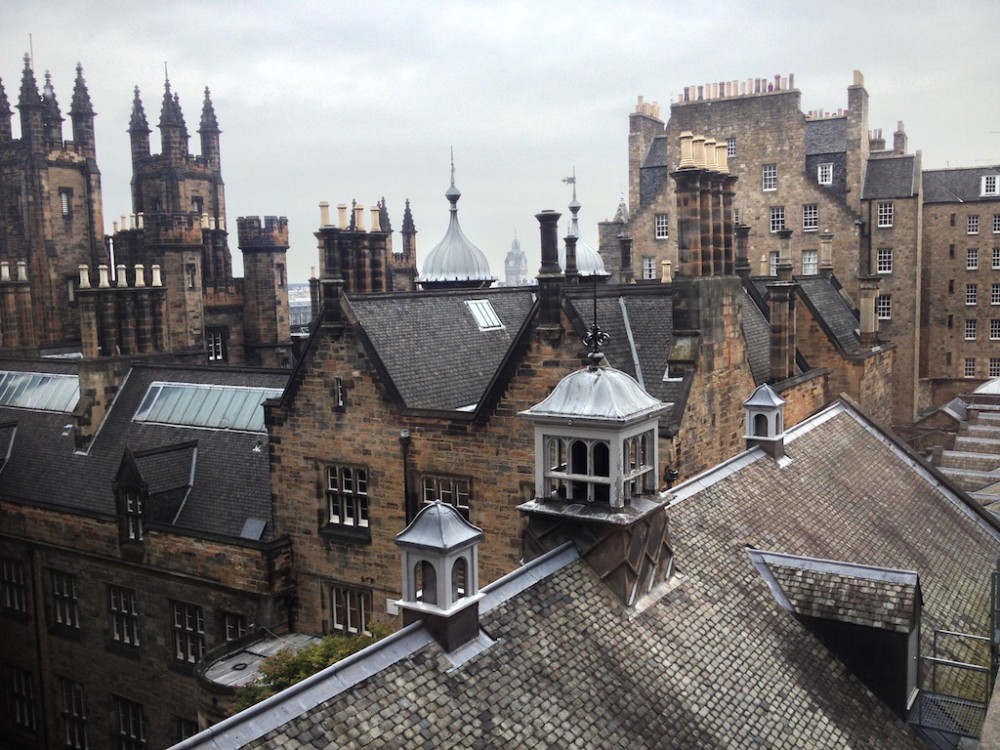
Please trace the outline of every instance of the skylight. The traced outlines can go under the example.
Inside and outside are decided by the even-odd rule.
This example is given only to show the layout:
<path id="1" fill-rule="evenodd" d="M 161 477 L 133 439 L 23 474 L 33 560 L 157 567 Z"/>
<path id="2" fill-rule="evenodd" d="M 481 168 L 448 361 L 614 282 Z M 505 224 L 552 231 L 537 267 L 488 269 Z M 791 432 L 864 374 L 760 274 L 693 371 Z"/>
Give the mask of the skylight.
<path id="1" fill-rule="evenodd" d="M 74 375 L 4 371 L 0 371 L 0 405 L 7 406 L 57 412 L 72 412 L 79 399 L 79 378 Z"/>
<path id="2" fill-rule="evenodd" d="M 149 387 L 138 410 L 134 416 L 133 421 L 226 430 L 257 432 L 264 432 L 264 417 L 262 401 L 280 396 L 283 389 L 154 382 Z"/>
<path id="3" fill-rule="evenodd" d="M 489 300 L 483 299 L 477 300 L 467 300 L 465 303 L 472 314 L 480 330 L 492 330 L 503 329 L 504 326 Z"/>

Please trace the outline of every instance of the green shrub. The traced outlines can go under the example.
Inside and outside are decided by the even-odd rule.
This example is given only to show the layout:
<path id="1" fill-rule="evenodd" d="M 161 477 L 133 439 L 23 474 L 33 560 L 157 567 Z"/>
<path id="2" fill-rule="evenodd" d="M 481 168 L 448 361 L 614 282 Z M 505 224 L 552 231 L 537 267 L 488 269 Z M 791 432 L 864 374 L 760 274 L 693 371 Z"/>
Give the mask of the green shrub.
<path id="1" fill-rule="evenodd" d="M 335 634 L 324 637 L 321 641 L 308 645 L 297 651 L 285 648 L 265 659 L 260 667 L 258 680 L 254 683 L 237 688 L 230 713 L 241 711 L 293 685 L 344 658 L 391 634 L 393 630 L 390 626 L 375 622 L 368 627 L 372 635 L 349 635 Z"/>

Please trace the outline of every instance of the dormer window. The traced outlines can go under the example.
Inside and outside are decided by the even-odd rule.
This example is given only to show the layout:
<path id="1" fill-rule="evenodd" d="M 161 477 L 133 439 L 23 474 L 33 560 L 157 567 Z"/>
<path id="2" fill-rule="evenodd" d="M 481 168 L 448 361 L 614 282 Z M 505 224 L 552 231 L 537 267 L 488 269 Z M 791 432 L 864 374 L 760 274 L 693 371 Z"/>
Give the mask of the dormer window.
<path id="1" fill-rule="evenodd" d="M 545 496 L 572 501 L 609 503 L 610 499 L 610 477 L 609 442 L 605 440 L 573 439 L 562 437 L 546 436 L 546 454 L 548 458 L 545 475 Z"/>
<path id="2" fill-rule="evenodd" d="M 124 490 L 122 494 L 122 533 L 124 540 L 132 542 L 142 542 L 144 538 L 144 525 L 145 503 L 140 491 L 136 490 Z"/>
<path id="3" fill-rule="evenodd" d="M 981 188 L 981 196 L 995 196 L 1000 195 L 1000 176 L 996 175 L 986 175 L 982 177 Z"/>

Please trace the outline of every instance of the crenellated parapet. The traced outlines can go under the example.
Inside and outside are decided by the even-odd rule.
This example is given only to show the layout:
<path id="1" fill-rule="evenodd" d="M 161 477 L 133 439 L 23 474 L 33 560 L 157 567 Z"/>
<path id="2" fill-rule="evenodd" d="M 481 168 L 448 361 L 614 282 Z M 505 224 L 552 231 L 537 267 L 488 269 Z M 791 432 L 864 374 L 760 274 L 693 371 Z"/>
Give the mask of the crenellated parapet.
<path id="1" fill-rule="evenodd" d="M 259 216 L 249 216 L 237 218 L 238 240 L 238 247 L 245 252 L 258 249 L 279 250 L 287 250 L 289 245 L 288 236 L 288 221 L 286 217 L 272 216 L 265 216 L 262 222 Z"/>

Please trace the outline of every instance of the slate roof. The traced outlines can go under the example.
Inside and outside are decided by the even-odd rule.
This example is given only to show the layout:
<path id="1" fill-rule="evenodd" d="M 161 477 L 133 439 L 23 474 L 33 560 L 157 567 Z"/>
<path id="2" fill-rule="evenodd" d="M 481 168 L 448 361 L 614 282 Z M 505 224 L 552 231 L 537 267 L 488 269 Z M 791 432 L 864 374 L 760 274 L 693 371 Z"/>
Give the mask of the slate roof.
<path id="1" fill-rule="evenodd" d="M 151 490 L 158 493 L 154 522 L 172 523 L 176 529 L 194 534 L 205 533 L 238 538 L 248 517 L 271 519 L 267 433 L 249 433 L 135 422 L 131 421 L 148 387 L 153 381 L 274 387 L 283 388 L 288 378 L 288 372 L 137 365 L 129 372 L 87 452 L 76 452 L 71 420 L 67 414 L 0 407 L 0 423 L 18 423 L 11 456 L 0 472 L 0 492 L 10 499 L 75 512 L 91 513 L 112 517 L 116 514 L 113 486 L 127 445 L 133 452 Z M 190 493 L 184 485 L 183 475 L 194 465 L 195 473 Z M 23 364 L 29 372 L 36 363 Z M 59 469 L 39 471 L 40 466 Z M 271 538 L 268 527 L 263 539 Z M 197 460 L 192 446 L 197 445 Z"/>
<path id="2" fill-rule="evenodd" d="M 533 311 L 534 291 L 530 288 L 514 287 L 491 290 L 464 290 L 348 296 L 348 302 L 381 365 L 407 408 L 451 411 L 462 410 L 479 403 Z M 465 301 L 487 299 L 503 324 L 503 329 L 481 331 Z"/>
<path id="3" fill-rule="evenodd" d="M 864 185 L 862 191 L 862 199 L 909 198 L 919 192 L 918 175 L 914 155 L 872 158 L 868 160 Z"/>
<path id="4" fill-rule="evenodd" d="M 770 325 L 768 320 L 746 291 L 742 311 L 742 326 L 748 361 L 755 384 L 759 385 L 767 381 L 770 376 Z"/>
<path id="5" fill-rule="evenodd" d="M 747 553 L 747 546 L 878 567 L 917 570 L 924 599 L 922 637 L 926 643 L 935 627 L 983 634 L 988 628 L 989 574 L 1000 549 L 1000 530 L 843 400 L 786 433 L 789 461 L 776 462 L 756 448 L 678 487 L 668 512 L 678 572 L 645 610 L 628 613 L 573 548 L 561 548 L 484 589 L 480 619 L 483 634 L 467 650 L 445 654 L 418 623 L 273 698 L 180 744 L 184 748 L 466 748 L 470 747 L 649 748 L 911 748 L 926 747 L 855 676 L 775 600 Z M 865 455 L 866 472 L 850 470 L 859 455 Z"/>
<path id="6" fill-rule="evenodd" d="M 806 148 L 806 155 L 828 154 L 845 152 L 847 147 L 847 117 L 813 120 L 807 120 L 805 124 Z"/>
<path id="7" fill-rule="evenodd" d="M 981 177 L 988 175 L 1000 175 L 1000 165 L 972 168 L 933 170 L 923 170 L 923 199 L 925 203 L 946 203 L 988 200 L 997 201 L 997 196 L 987 197 L 981 196 Z"/>
<path id="8" fill-rule="evenodd" d="M 669 158 L 668 139 L 665 134 L 654 137 L 646 153 L 642 164 L 642 168 L 653 167 L 664 167 L 669 166 L 668 158 Z"/>
<path id="9" fill-rule="evenodd" d="M 847 354 L 856 354 L 860 352 L 859 321 L 849 303 L 840 292 L 839 285 L 833 276 L 796 276 L 794 280 L 799 286 L 798 294 L 800 298 L 813 314 L 820 326 L 838 349 Z M 751 281 L 757 293 L 765 303 L 768 297 L 767 284 L 774 281 L 774 277 L 753 277 Z M 763 341 L 768 329 L 757 334 Z M 744 310 L 744 319 L 748 317 L 746 311 L 747 305 Z M 762 362 L 770 362 L 760 355 Z"/>

